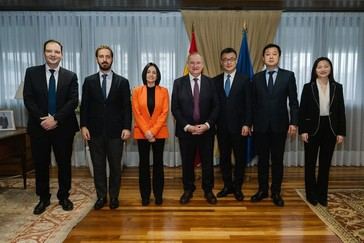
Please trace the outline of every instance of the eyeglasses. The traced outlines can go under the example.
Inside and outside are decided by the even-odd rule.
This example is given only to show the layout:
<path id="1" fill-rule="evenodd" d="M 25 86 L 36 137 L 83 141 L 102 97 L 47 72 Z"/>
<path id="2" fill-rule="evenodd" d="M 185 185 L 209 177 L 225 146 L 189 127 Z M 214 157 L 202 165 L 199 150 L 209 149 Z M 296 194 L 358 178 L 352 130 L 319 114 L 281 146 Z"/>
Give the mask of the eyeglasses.
<path id="1" fill-rule="evenodd" d="M 229 59 L 222 59 L 222 62 L 225 63 L 232 63 L 236 61 L 236 58 L 231 58 Z"/>

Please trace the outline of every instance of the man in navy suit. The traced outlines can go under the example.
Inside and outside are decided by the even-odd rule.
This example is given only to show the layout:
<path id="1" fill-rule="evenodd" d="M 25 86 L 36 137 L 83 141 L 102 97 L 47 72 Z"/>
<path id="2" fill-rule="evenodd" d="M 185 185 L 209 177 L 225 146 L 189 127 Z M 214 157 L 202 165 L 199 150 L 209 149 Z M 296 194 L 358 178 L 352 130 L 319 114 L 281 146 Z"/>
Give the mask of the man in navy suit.
<path id="1" fill-rule="evenodd" d="M 217 197 L 224 197 L 233 192 L 235 200 L 242 201 L 244 197 L 242 190 L 242 186 L 244 178 L 245 162 L 245 139 L 250 133 L 250 128 L 252 121 L 251 98 L 251 84 L 248 76 L 244 76 L 236 72 L 237 54 L 233 48 L 226 48 L 221 51 L 220 58 L 221 66 L 224 72 L 214 78 L 214 80 L 220 103 L 220 109 L 217 121 L 217 135 L 220 154 L 220 166 L 224 183 L 224 187 L 217 195 Z M 235 161 L 235 168 L 233 173 L 231 158 L 232 151 L 234 153 Z"/>
<path id="2" fill-rule="evenodd" d="M 60 204 L 64 210 L 69 211 L 73 209 L 73 204 L 69 199 L 69 191 L 71 188 L 71 160 L 73 140 L 75 134 L 79 129 L 78 123 L 75 114 L 75 110 L 78 104 L 78 80 L 76 74 L 59 66 L 63 56 L 63 48 L 61 43 L 55 40 L 49 40 L 44 43 L 44 57 L 47 64 L 31 67 L 26 70 L 23 94 L 25 106 L 29 112 L 29 116 L 27 130 L 30 137 L 32 156 L 35 167 L 36 179 L 36 192 L 40 199 L 33 212 L 35 214 L 42 214 L 50 204 L 49 175 L 49 166 L 51 162 L 51 148 L 53 150 L 58 167 L 58 179 L 59 189 L 57 195 Z"/>
<path id="3" fill-rule="evenodd" d="M 185 204 L 189 202 L 193 195 L 195 188 L 194 160 L 197 149 L 199 149 L 201 158 L 202 178 L 202 188 L 204 191 L 204 195 L 208 203 L 212 204 L 216 204 L 217 200 L 212 191 L 214 185 L 213 164 L 213 155 L 215 124 L 218 114 L 219 106 L 217 94 L 213 82 L 206 76 L 202 75 L 203 65 L 204 67 L 203 59 L 199 53 L 194 53 L 189 55 L 187 63 L 189 74 L 175 80 L 172 93 L 172 113 L 176 120 L 176 135 L 179 139 L 180 150 L 182 161 L 182 171 L 184 192 L 180 199 L 180 204 Z"/>
<path id="4" fill-rule="evenodd" d="M 109 205 L 110 209 L 114 209 L 119 207 L 119 197 L 121 174 L 121 163 L 123 147 L 123 141 L 127 140 L 130 136 L 131 124 L 131 110 L 130 89 L 128 80 L 117 74 L 112 71 L 113 51 L 109 46 L 103 45 L 96 49 L 95 56 L 100 69 L 99 72 L 85 78 L 82 90 L 82 97 L 80 113 L 81 132 L 84 140 L 88 142 L 91 157 L 93 165 L 95 188 L 96 186 L 97 200 L 94 206 L 96 210 L 101 209 L 107 201 L 107 185 L 109 185 L 109 196 L 110 200 Z M 109 184 L 107 183 L 106 162 L 107 158 L 110 170 Z"/>
<path id="5" fill-rule="evenodd" d="M 274 204 L 280 207 L 284 207 L 284 201 L 281 195 L 281 187 L 283 175 L 283 160 L 287 131 L 290 136 L 296 135 L 298 120 L 298 106 L 296 80 L 293 72 L 279 68 L 278 64 L 281 54 L 281 50 L 279 46 L 274 44 L 268 44 L 263 50 L 263 61 L 267 69 L 260 72 L 255 75 L 252 82 L 253 110 L 253 126 L 255 137 L 257 152 L 259 158 L 258 165 L 258 173 L 259 189 L 257 193 L 251 197 L 251 202 L 256 202 L 260 201 L 268 196 L 269 180 L 269 161 L 271 161 L 272 172 L 271 195 Z M 287 105 L 288 98 L 289 112 Z"/>

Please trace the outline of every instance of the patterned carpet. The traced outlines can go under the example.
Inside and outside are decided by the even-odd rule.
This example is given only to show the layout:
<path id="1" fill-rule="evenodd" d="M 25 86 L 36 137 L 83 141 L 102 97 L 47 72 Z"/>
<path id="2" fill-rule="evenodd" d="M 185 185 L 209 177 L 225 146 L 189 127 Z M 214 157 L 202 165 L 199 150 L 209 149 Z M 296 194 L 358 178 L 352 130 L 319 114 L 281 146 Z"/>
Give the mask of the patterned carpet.
<path id="1" fill-rule="evenodd" d="M 33 209 L 36 204 L 38 199 L 35 193 L 35 183 L 34 179 L 27 179 L 27 189 L 23 190 L 23 184 L 22 179 L 8 179 L 0 181 L 0 242 L 62 242 L 75 225 L 82 220 L 91 209 L 96 198 L 95 191 L 92 179 L 73 179 L 70 199 L 74 204 L 74 209 L 69 212 L 63 211 L 56 197 L 56 191 L 58 187 L 56 178 L 51 180 L 51 189 L 52 193 L 51 204 L 44 213 L 38 216 L 32 214 Z"/>
<path id="2" fill-rule="evenodd" d="M 320 205 L 314 206 L 308 203 L 305 198 L 305 191 L 301 188 L 296 190 L 299 195 L 319 218 L 328 225 L 329 228 L 344 242 L 353 243 L 360 242 L 364 242 L 364 189 L 341 189 L 329 190 L 328 199 L 328 207 L 326 208 Z"/>

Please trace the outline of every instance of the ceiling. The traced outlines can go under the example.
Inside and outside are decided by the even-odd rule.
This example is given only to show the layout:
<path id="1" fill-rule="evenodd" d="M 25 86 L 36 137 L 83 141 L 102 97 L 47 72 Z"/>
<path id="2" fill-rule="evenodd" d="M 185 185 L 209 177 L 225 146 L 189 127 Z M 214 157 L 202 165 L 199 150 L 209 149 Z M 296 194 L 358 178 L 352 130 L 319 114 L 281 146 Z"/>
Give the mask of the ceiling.
<path id="1" fill-rule="evenodd" d="M 295 11 L 364 11 L 364 0 L 173 0 L 85 0 L 23 0 L 0 0 L 0 11 L 14 10 L 41 11 L 166 11 L 193 10 L 272 10 Z"/>

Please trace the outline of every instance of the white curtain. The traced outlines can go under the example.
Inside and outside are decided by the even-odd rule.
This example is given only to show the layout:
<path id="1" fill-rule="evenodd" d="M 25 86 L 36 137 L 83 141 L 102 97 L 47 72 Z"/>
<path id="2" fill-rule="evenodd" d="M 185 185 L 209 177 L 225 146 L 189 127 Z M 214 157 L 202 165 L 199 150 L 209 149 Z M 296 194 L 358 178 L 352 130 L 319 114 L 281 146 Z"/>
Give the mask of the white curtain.
<path id="1" fill-rule="evenodd" d="M 97 71 L 94 52 L 99 44 L 108 44 L 114 49 L 113 70 L 129 79 L 132 88 L 141 83 L 141 72 L 146 63 L 155 62 L 160 67 L 162 75 L 161 85 L 166 86 L 171 94 L 173 80 L 182 74 L 189 42 L 180 13 L 137 12 L 10 12 L 0 11 L 0 109 L 13 109 L 17 126 L 26 126 L 27 115 L 22 100 L 13 99 L 17 89 L 24 77 L 25 69 L 30 66 L 44 63 L 42 45 L 45 40 L 52 38 L 59 40 L 64 44 L 64 55 L 63 66 L 77 73 L 81 87 L 84 78 Z M 335 77 L 344 87 L 347 117 L 347 135 L 344 145 L 337 147 L 333 160 L 333 165 L 343 165 L 364 166 L 364 107 L 363 102 L 364 84 L 364 13 L 298 13 L 283 13 L 275 41 L 282 49 L 281 67 L 295 71 L 298 87 L 299 98 L 304 84 L 309 81 L 312 65 L 315 59 L 320 56 L 327 56 L 333 61 Z M 302 141 L 297 138 L 292 140 L 287 139 L 285 158 L 285 166 L 302 166 L 304 162 Z M 164 157 L 165 165 L 170 166 L 180 165 L 179 147 L 174 136 L 174 126 L 171 114 L 168 121 L 171 135 L 166 144 Z M 87 155 L 84 144 L 78 133 L 74 144 L 73 165 L 86 165 Z M 137 148 L 134 140 L 129 140 L 124 155 L 124 163 L 128 166 L 138 166 Z"/>
<path id="2" fill-rule="evenodd" d="M 278 31 L 276 35 L 275 42 L 281 46 L 282 50 L 282 54 L 280 66 L 295 72 L 298 88 L 298 94 L 300 99 L 303 86 L 305 83 L 309 82 L 313 63 L 315 59 L 321 56 L 327 56 L 333 61 L 334 74 L 335 80 L 343 84 L 346 109 L 347 127 L 347 136 L 343 145 L 337 146 L 333 159 L 333 165 L 344 166 L 364 166 L 364 98 L 363 100 L 364 88 L 364 13 L 319 13 L 321 12 L 309 13 L 296 12 L 294 13 L 283 13 Z M 303 143 L 297 138 L 293 140 L 287 140 L 285 158 L 285 165 L 290 166 L 301 166 L 304 164 Z"/>
<path id="3" fill-rule="evenodd" d="M 113 70 L 129 79 L 131 88 L 142 84 L 141 71 L 148 62 L 154 62 L 159 66 L 162 77 L 160 84 L 168 88 L 171 94 L 173 80 L 182 74 L 189 42 L 184 26 L 181 14 L 177 12 L 168 13 L 146 12 L 18 12 L 0 12 L 0 68 L 0 109 L 13 109 L 17 127 L 26 125 L 27 115 L 22 100 L 15 100 L 14 96 L 19 85 L 23 79 L 27 67 L 44 63 L 42 44 L 48 39 L 57 39 L 64 45 L 64 57 L 62 66 L 76 72 L 79 78 L 80 90 L 85 77 L 96 72 L 98 67 L 95 61 L 95 49 L 102 44 L 110 45 L 114 52 L 114 59 Z M 174 127 L 171 114 L 169 118 L 170 138 L 166 141 L 164 159 L 166 166 L 175 166 L 180 164 L 180 159 L 174 136 Z M 72 161 L 75 166 L 87 165 L 88 155 L 79 133 L 75 137 L 74 149 Z M 127 144 L 124 154 L 124 164 L 128 166 L 138 166 L 138 160 L 137 147 L 135 142 L 132 138 Z"/>

